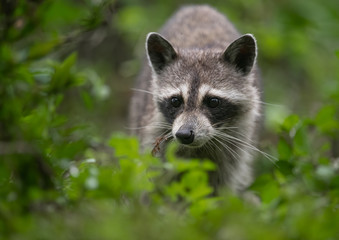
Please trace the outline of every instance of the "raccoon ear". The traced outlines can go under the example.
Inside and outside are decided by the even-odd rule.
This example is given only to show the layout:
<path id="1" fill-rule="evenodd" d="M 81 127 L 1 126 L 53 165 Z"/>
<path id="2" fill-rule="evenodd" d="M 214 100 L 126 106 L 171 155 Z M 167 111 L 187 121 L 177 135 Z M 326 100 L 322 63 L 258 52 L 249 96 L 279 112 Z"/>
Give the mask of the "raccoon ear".
<path id="1" fill-rule="evenodd" d="M 171 44 L 164 38 L 159 34 L 157 33 L 149 33 L 147 37 L 146 44 L 146 49 L 149 61 L 155 72 L 160 73 L 164 68 L 167 65 L 177 58 L 177 54 Z"/>
<path id="2" fill-rule="evenodd" d="M 254 64 L 256 58 L 257 52 L 257 46 L 256 41 L 253 35 L 249 34 L 246 34 L 236 40 L 230 44 L 223 54 L 223 60 L 237 68 L 235 69 L 244 75 L 247 75 L 251 70 Z"/>

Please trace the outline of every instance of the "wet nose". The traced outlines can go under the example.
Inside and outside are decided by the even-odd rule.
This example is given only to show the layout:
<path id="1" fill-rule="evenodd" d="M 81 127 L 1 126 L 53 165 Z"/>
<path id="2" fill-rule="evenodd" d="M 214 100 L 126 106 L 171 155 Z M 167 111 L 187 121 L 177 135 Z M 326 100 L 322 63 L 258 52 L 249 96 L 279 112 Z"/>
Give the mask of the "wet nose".
<path id="1" fill-rule="evenodd" d="M 191 128 L 181 127 L 176 133 L 176 138 L 183 144 L 189 144 L 193 142 L 194 138 L 194 132 Z"/>

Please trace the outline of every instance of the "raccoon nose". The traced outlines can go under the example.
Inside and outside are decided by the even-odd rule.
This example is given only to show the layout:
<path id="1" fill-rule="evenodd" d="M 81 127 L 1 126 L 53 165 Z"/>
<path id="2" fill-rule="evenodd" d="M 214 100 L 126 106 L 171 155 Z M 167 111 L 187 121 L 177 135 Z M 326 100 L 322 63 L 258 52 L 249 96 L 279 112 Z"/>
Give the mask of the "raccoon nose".
<path id="1" fill-rule="evenodd" d="M 181 127 L 176 133 L 177 134 L 175 134 L 178 140 L 183 144 L 189 144 L 193 142 L 194 138 L 194 134 L 193 130 L 189 129 L 190 128 L 185 128 Z"/>

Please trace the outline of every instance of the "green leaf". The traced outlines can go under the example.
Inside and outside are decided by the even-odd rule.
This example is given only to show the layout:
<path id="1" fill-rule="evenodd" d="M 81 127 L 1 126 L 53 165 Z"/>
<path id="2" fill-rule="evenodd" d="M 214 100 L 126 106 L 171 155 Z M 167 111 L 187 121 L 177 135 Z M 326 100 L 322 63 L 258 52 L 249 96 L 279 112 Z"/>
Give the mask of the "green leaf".
<path id="1" fill-rule="evenodd" d="M 278 161 L 277 163 L 276 161 L 277 171 L 278 171 L 284 175 L 285 176 L 289 176 L 293 175 L 293 171 L 294 167 L 293 163 L 286 161 Z"/>
<path id="2" fill-rule="evenodd" d="M 166 195 L 166 196 L 170 197 L 171 201 L 176 202 L 179 198 L 180 196 L 184 196 L 185 194 L 185 190 L 183 185 L 178 182 L 173 182 L 164 188 Z"/>
<path id="3" fill-rule="evenodd" d="M 252 190 L 260 195 L 259 196 L 264 204 L 269 204 L 280 197 L 280 192 L 279 183 L 275 181 L 271 174 L 264 174 L 260 176 L 259 176 L 251 186 L 251 190 Z"/>
<path id="4" fill-rule="evenodd" d="M 49 88 L 49 92 L 58 92 L 68 88 L 69 87 L 78 84 L 82 82 L 82 79 L 79 79 L 75 77 L 71 71 L 71 70 L 75 63 L 77 58 L 77 55 L 78 54 L 74 53 L 67 57 L 62 64 L 58 65 L 55 66 L 55 71 L 52 77 Z"/>
<path id="5" fill-rule="evenodd" d="M 35 59 L 43 57 L 50 53 L 53 49 L 61 43 L 61 40 L 59 39 L 55 39 L 45 42 L 41 42 L 37 43 L 31 47 L 28 54 L 28 58 L 31 59 Z"/>
<path id="6" fill-rule="evenodd" d="M 281 138 L 280 139 L 277 146 L 278 150 L 279 158 L 281 160 L 288 160 L 292 158 L 292 149 L 290 145 L 289 145 L 285 139 Z"/>
<path id="7" fill-rule="evenodd" d="M 335 53 L 338 59 L 339 59 L 339 50 L 336 50 Z"/>
<path id="8" fill-rule="evenodd" d="M 193 202 L 189 209 L 190 210 L 190 214 L 195 217 L 198 218 L 204 215 L 204 213 L 205 213 L 218 208 L 218 203 L 220 200 L 220 198 L 219 198 L 213 197 L 215 198 L 201 198 Z"/>
<path id="9" fill-rule="evenodd" d="M 115 155 L 120 158 L 137 159 L 139 158 L 139 146 L 138 142 L 136 138 L 130 138 L 126 136 L 123 134 L 114 134 L 111 138 L 109 142 L 109 145 L 114 148 L 115 152 Z"/>
<path id="10" fill-rule="evenodd" d="M 339 127 L 339 121 L 337 117 L 339 113 L 337 107 L 333 105 L 327 105 L 320 109 L 315 118 L 314 121 L 318 129 L 323 133 L 329 134 L 331 135 L 335 135 L 338 133 Z"/>
<path id="11" fill-rule="evenodd" d="M 82 20 L 84 27 L 88 28 L 87 29 L 87 30 L 91 30 L 97 28 L 103 21 L 103 14 L 102 9 L 99 5 L 99 7 L 93 7 L 91 12 L 89 13 L 91 14 Z"/>
<path id="12" fill-rule="evenodd" d="M 92 108 L 93 110 L 94 103 L 93 105 L 93 100 L 89 94 L 85 91 L 81 91 L 81 96 L 86 107 L 86 108 L 91 110 Z"/>
<path id="13" fill-rule="evenodd" d="M 309 148 L 309 144 L 308 137 L 306 133 L 306 129 L 304 128 L 299 128 L 296 132 L 296 133 L 293 140 L 294 146 L 294 154 L 298 156 L 303 156 L 308 155 L 310 149 Z"/>
<path id="14" fill-rule="evenodd" d="M 289 132 L 298 124 L 300 120 L 298 115 L 293 114 L 293 115 L 288 116 L 284 121 L 282 125 L 283 130 L 287 131 L 288 132 Z"/>
<path id="15" fill-rule="evenodd" d="M 330 184 L 330 187 L 336 192 L 333 192 L 337 195 L 334 195 L 335 198 L 338 204 L 339 204 L 339 175 L 338 173 L 332 177 Z"/>

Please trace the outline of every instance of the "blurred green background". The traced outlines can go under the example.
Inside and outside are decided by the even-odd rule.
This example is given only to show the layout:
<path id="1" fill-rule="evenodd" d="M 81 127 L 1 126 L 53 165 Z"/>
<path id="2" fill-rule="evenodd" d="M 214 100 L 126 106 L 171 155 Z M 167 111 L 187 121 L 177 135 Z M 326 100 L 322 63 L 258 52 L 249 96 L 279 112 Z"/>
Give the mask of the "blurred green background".
<path id="1" fill-rule="evenodd" d="M 338 78 L 339 73 L 338 60 L 335 55 L 339 47 L 339 20 L 338 5 L 335 0 L 322 1 L 318 0 L 280 1 L 228 0 L 230 1 L 197 1 L 193 3 L 208 3 L 227 15 L 241 33 L 252 33 L 256 36 L 259 47 L 259 63 L 262 73 L 264 97 L 264 101 L 275 105 L 265 105 L 267 124 L 270 128 L 275 127 L 277 123 L 281 123 L 285 116 L 291 113 L 297 113 L 303 115 L 311 115 L 339 89 Z M 114 1 L 107 2 L 98 0 L 88 1 L 78 1 L 60 0 L 50 1 L 39 27 L 28 40 L 39 45 L 40 39 L 49 40 L 64 38 L 71 38 L 63 45 L 51 56 L 59 59 L 76 50 L 78 54 L 78 64 L 81 69 L 94 69 L 103 84 L 108 86 L 90 90 L 101 96 L 103 101 L 89 105 L 89 109 L 75 97 L 72 91 L 62 106 L 76 121 L 84 119 L 94 125 L 102 135 L 107 136 L 114 130 L 126 131 L 126 116 L 133 82 L 139 71 L 141 60 L 144 54 L 144 43 L 146 34 L 151 31 L 157 31 L 171 14 L 182 5 L 192 3 L 188 1 L 138 1 L 134 0 Z M 79 25 L 87 28 L 85 32 L 78 33 Z M 31 1 L 32 5 L 40 5 L 39 1 Z"/>
<path id="2" fill-rule="evenodd" d="M 339 8 L 337 0 L 226 0 L 220 1 L 136 0 L 0 0 L 0 239 L 137 239 L 158 239 L 159 235 L 169 239 L 338 239 L 339 167 Z M 228 16 L 241 33 L 253 33 L 257 39 L 259 50 L 258 60 L 262 75 L 265 125 L 259 147 L 278 159 L 266 159 L 264 154 L 258 154 L 257 179 L 250 188 L 263 200 L 260 206 L 248 205 L 230 193 L 214 198 L 210 196 L 211 190 L 207 183 L 207 171 L 213 169 L 213 164 L 178 160 L 169 153 L 168 162 L 164 164 L 151 156 L 138 154 L 138 141 L 120 134 L 128 131 L 127 112 L 133 86 L 144 56 L 144 41 L 148 32 L 157 31 L 179 6 L 192 3 L 209 4 Z M 170 183 L 150 180 L 164 173 L 182 174 L 182 179 Z"/>

